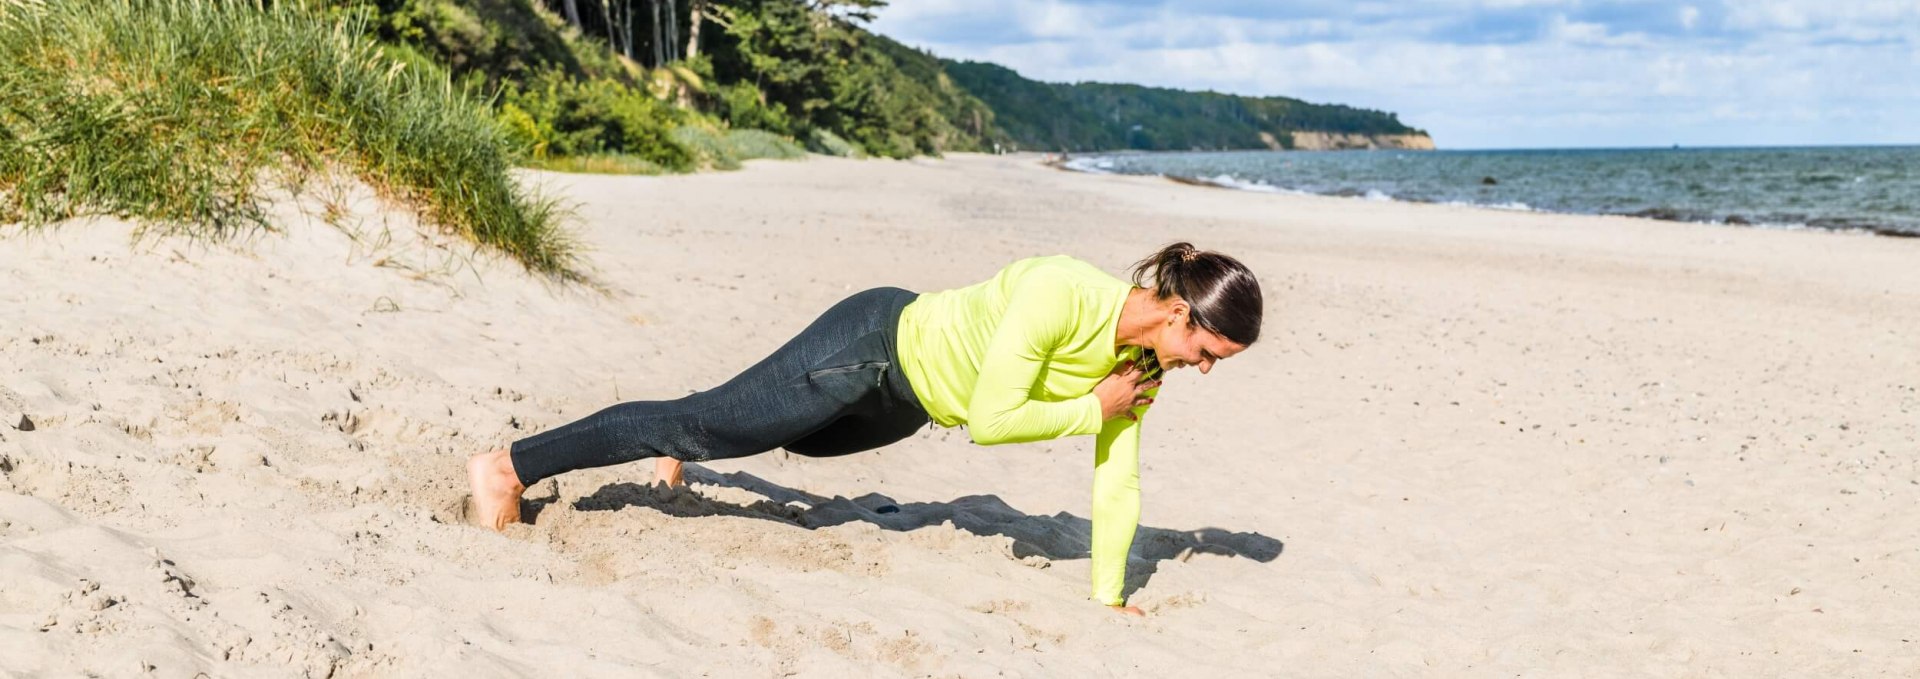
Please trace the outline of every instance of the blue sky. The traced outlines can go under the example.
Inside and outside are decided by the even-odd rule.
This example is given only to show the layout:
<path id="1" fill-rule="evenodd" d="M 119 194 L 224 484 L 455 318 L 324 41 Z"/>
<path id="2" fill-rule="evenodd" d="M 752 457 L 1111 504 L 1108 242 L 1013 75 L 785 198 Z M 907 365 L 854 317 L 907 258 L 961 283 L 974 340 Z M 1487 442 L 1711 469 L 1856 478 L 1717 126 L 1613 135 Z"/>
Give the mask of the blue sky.
<path id="1" fill-rule="evenodd" d="M 1724 0 L 1720 1 L 1442 0 L 1403 2 L 1349 0 L 893 0 L 872 26 L 878 32 L 946 57 L 997 62 L 1038 80 L 1123 82 L 1254 95 L 1282 95 L 1393 111 L 1406 123 L 1430 131 L 1442 148 L 1851 144 L 1920 143 L 1920 0 Z"/>

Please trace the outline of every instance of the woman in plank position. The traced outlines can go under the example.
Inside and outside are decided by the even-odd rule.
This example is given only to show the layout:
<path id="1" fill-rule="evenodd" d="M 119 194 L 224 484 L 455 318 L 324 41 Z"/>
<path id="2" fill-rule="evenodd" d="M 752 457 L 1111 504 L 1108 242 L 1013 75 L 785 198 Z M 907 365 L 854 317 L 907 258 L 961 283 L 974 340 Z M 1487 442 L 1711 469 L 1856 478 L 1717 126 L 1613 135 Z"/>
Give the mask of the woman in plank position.
<path id="1" fill-rule="evenodd" d="M 627 402 L 468 460 L 476 519 L 498 530 L 519 519 L 520 498 L 526 487 L 563 472 L 656 457 L 657 478 L 678 485 L 681 462 L 736 458 L 780 448 L 802 456 L 829 457 L 870 450 L 904 439 L 931 421 L 946 427 L 966 425 L 973 441 L 982 445 L 1035 441 L 1078 435 L 1096 435 L 1091 546 L 1093 597 L 1123 613 L 1142 614 L 1122 600 L 1126 560 L 1139 515 L 1138 456 L 1141 418 L 1157 396 L 1161 371 L 1194 365 L 1203 373 L 1257 341 L 1264 312 L 1260 284 L 1244 265 L 1228 256 L 1175 242 L 1135 264 L 1131 284 L 1066 255 L 1019 260 L 976 286 L 925 294 L 885 287 L 861 292 L 839 302 L 776 352 L 719 387 L 669 401 Z"/>

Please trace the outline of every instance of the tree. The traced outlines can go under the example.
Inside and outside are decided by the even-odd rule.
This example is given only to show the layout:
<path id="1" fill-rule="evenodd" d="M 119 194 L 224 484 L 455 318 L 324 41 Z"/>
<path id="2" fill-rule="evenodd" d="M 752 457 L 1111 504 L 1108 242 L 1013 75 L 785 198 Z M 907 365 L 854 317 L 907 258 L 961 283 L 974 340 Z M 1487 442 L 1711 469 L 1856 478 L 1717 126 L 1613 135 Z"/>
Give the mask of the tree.
<path id="1" fill-rule="evenodd" d="M 665 44 L 660 0 L 648 0 L 651 12 L 651 32 L 650 41 L 652 49 L 653 66 L 658 67 L 666 63 L 668 56 Z"/>
<path id="2" fill-rule="evenodd" d="M 665 42 L 667 49 L 667 62 L 680 61 L 678 42 L 679 43 L 677 14 L 676 10 L 677 0 L 667 0 L 665 22 L 664 26 Z"/>
<path id="3" fill-rule="evenodd" d="M 805 3 L 810 10 L 837 17 L 864 22 L 874 21 L 876 11 L 888 5 L 888 0 L 809 0 Z"/>
<path id="4" fill-rule="evenodd" d="M 602 9 L 603 11 L 602 15 L 605 20 L 605 26 L 608 37 L 609 46 L 617 52 L 620 50 L 619 43 L 615 37 L 615 28 L 616 22 L 614 19 L 612 7 L 609 0 L 601 0 Z"/>
<path id="5" fill-rule="evenodd" d="M 700 31 L 706 7 L 707 0 L 690 0 L 689 13 L 689 38 L 687 43 L 686 56 L 689 60 L 699 56 L 699 49 Z"/>

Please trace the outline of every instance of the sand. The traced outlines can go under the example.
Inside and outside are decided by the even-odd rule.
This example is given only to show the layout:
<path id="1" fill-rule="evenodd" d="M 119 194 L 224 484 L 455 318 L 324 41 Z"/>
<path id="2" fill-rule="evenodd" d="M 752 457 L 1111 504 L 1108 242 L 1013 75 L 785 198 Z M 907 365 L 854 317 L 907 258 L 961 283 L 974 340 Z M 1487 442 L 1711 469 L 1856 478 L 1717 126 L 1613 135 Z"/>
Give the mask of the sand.
<path id="1" fill-rule="evenodd" d="M 945 160 L 757 162 L 742 172 L 659 178 L 528 175 L 576 203 L 600 290 L 551 283 L 427 232 L 360 191 L 338 196 L 333 225 L 287 202 L 273 232 L 219 245 L 131 236 L 126 223 L 87 222 L 0 240 L 0 674 L 31 676 L 1030 676 L 1916 676 L 1920 666 L 1920 241 L 1240 192 L 1044 169 L 1035 157 L 954 156 Z M 1174 238 L 1239 255 L 1262 276 L 1270 304 L 1263 341 L 1209 374 L 1173 373 L 1145 434 L 1143 524 L 1131 568 L 1131 597 L 1150 617 L 1127 619 L 1086 600 L 1091 439 L 978 448 L 962 432 L 934 429 L 885 450 L 830 461 L 768 455 L 690 467 L 687 492 L 654 492 L 649 463 L 575 473 L 531 489 L 533 522 L 496 534 L 462 524 L 465 456 L 624 400 L 670 398 L 717 384 L 777 346 L 845 294 L 887 284 L 928 291 L 971 283 L 1017 257 L 1067 252 L 1115 271 Z"/>

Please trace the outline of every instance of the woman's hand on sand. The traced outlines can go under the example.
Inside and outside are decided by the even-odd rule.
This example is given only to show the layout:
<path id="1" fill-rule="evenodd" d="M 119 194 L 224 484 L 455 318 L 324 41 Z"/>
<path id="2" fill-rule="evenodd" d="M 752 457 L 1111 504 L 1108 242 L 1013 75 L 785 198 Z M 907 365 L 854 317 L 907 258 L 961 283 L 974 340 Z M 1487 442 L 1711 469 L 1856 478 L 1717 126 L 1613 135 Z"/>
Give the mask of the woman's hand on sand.
<path id="1" fill-rule="evenodd" d="M 1095 387 L 1094 392 L 1102 405 L 1103 421 L 1122 416 L 1132 419 L 1138 418 L 1131 412 L 1133 408 L 1152 404 L 1153 400 L 1143 393 L 1160 385 L 1160 381 L 1147 379 L 1145 373 L 1135 361 L 1129 360 L 1117 364 L 1112 372 Z"/>
<path id="2" fill-rule="evenodd" d="M 1118 613 L 1125 615 L 1129 615 L 1137 617 L 1145 617 L 1144 611 L 1138 607 L 1122 604 L 1117 605 L 1109 605 L 1110 609 Z"/>

